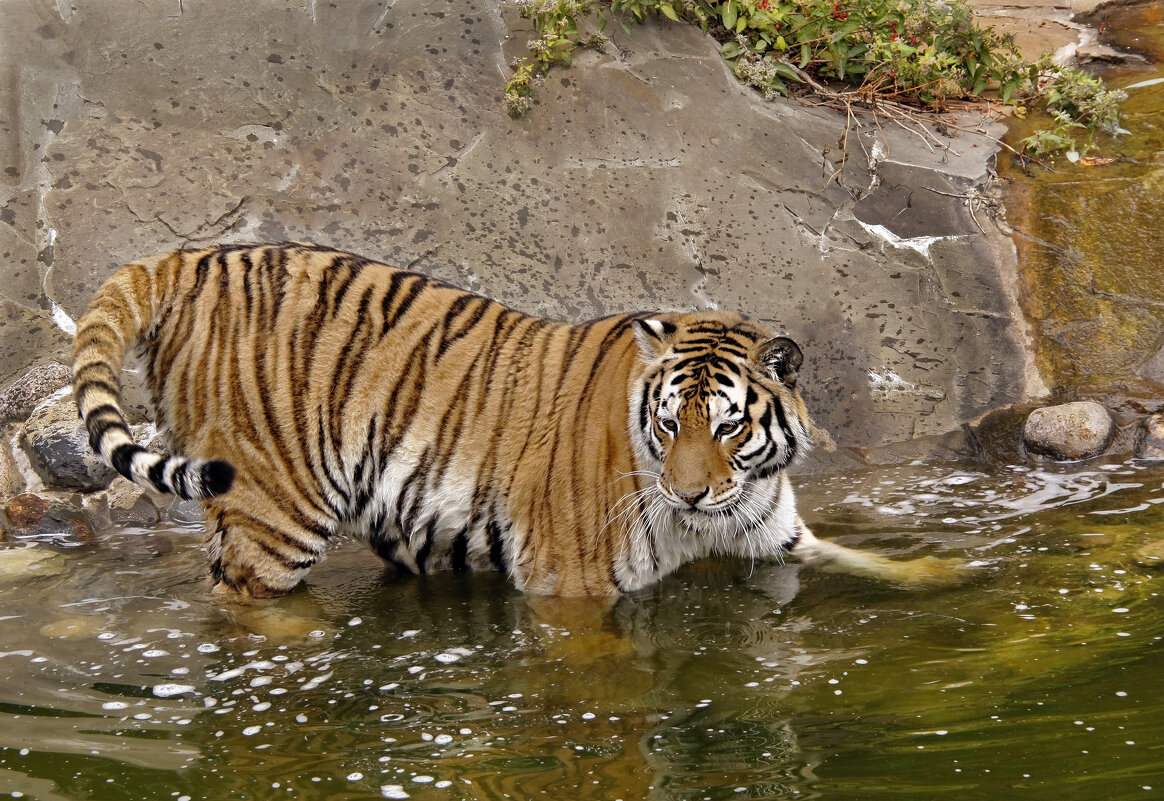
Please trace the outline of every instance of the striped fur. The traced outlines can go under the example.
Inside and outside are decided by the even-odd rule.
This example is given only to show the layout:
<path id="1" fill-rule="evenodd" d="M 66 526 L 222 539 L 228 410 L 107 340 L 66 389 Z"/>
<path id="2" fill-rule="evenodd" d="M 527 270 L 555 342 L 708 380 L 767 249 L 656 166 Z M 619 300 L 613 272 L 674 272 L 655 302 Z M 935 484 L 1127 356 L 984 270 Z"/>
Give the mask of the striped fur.
<path id="1" fill-rule="evenodd" d="M 147 488 L 202 500 L 207 512 L 212 573 L 220 587 L 259 597 L 283 594 L 295 587 L 338 534 L 355 535 L 404 572 L 500 569 L 526 592 L 575 596 L 610 596 L 647 585 L 689 560 L 716 553 L 777 558 L 806 536 L 784 468 L 808 448 L 807 415 L 795 387 L 801 351 L 743 316 L 723 312 L 623 314 L 572 326 L 538 319 L 415 273 L 310 244 L 235 245 L 180 251 L 124 267 L 102 287 L 78 326 L 74 357 L 74 394 L 94 448 L 124 476 Z M 161 429 L 169 432 L 175 455 L 157 456 L 133 442 L 120 407 L 119 374 L 125 353 L 139 348 Z"/>

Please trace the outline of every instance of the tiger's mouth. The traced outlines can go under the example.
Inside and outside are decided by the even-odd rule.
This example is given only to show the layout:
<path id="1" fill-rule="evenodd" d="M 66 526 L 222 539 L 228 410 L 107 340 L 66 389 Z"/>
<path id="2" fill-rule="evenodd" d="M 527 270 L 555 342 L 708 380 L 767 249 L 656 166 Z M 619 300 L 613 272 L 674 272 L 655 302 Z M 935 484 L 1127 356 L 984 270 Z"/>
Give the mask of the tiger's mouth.
<path id="1" fill-rule="evenodd" d="M 709 487 L 698 493 L 681 493 L 659 481 L 658 486 L 660 494 L 675 511 L 683 514 L 721 517 L 732 513 L 744 499 L 744 492 L 738 484 L 720 493 L 713 493 Z"/>
<path id="2" fill-rule="evenodd" d="M 694 499 L 685 499 L 676 493 L 670 492 L 660 484 L 659 493 L 678 520 L 693 529 L 721 532 L 738 528 L 751 528 L 764 522 L 769 516 L 777 504 L 778 493 L 770 493 L 752 483 L 740 481 L 717 495 L 709 493 Z"/>

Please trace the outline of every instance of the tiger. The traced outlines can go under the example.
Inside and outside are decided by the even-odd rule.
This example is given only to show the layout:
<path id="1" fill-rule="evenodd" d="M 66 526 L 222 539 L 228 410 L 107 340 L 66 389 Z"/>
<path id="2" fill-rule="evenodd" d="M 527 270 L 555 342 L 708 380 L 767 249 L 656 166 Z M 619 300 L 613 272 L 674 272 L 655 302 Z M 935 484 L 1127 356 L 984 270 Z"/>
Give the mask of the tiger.
<path id="1" fill-rule="evenodd" d="M 504 572 L 519 591 L 538 596 L 610 598 L 646 587 L 691 561 L 717 555 L 781 561 L 789 557 L 851 572 L 900 579 L 928 573 L 902 562 L 817 539 L 799 516 L 788 471 L 811 447 L 811 422 L 796 384 L 804 355 L 797 344 L 737 312 L 627 312 L 573 325 L 532 316 L 428 276 L 306 242 L 184 248 L 127 264 L 104 283 L 77 324 L 73 353 L 73 395 L 92 448 L 122 476 L 152 492 L 201 501 L 206 517 L 206 545 L 214 591 L 252 598 L 278 597 L 294 590 L 337 538 L 354 537 L 404 574 L 490 570 Z M 122 407 L 120 373 L 127 355 L 139 360 L 168 453 L 157 453 L 134 441 Z"/>

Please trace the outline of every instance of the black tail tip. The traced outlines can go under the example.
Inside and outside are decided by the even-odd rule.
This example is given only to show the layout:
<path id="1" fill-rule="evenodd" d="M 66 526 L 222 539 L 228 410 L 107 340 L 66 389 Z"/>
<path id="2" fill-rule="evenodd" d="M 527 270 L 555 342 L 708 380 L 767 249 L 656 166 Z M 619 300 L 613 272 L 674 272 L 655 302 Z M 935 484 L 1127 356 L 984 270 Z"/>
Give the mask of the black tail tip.
<path id="1" fill-rule="evenodd" d="M 235 475 L 235 469 L 229 462 L 218 460 L 206 462 L 202 468 L 202 486 L 208 498 L 219 495 L 228 491 L 232 485 Z"/>

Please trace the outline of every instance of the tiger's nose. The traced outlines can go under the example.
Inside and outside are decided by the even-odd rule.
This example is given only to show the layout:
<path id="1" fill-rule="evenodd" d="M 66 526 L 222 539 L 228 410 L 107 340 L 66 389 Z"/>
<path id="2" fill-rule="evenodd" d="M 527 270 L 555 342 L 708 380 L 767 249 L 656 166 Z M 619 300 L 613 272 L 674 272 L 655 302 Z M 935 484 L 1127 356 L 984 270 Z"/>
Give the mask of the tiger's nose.
<path id="1" fill-rule="evenodd" d="M 695 490 L 681 490 L 672 488 L 672 490 L 681 501 L 693 507 L 704 497 L 708 494 L 710 487 L 705 487 Z"/>

